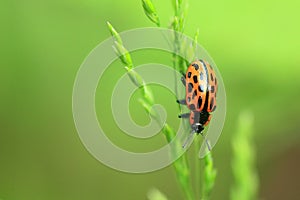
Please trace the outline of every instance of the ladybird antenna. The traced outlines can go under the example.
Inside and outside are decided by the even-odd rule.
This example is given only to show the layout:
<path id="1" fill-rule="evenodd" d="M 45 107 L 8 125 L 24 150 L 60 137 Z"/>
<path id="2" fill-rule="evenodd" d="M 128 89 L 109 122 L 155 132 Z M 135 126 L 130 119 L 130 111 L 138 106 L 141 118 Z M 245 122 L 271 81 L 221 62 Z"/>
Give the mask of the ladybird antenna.
<path id="1" fill-rule="evenodd" d="M 189 144 L 192 140 L 195 132 L 193 129 L 187 138 L 182 146 L 182 148 L 186 148 L 187 144 Z"/>

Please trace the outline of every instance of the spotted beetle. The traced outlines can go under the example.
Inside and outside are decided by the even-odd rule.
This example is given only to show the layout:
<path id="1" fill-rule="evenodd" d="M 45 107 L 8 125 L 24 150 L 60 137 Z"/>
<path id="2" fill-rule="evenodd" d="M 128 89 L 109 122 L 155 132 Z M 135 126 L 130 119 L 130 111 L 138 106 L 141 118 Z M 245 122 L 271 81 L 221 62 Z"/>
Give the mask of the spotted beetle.
<path id="1" fill-rule="evenodd" d="M 209 123 L 212 117 L 211 113 L 216 109 L 216 96 L 218 88 L 217 80 L 215 72 L 212 67 L 209 63 L 203 60 L 196 60 L 190 64 L 185 75 L 180 79 L 186 88 L 186 98 L 182 100 L 176 100 L 180 104 L 187 105 L 190 111 L 190 112 L 179 115 L 179 118 L 189 118 L 189 122 L 191 127 L 191 133 L 189 137 L 183 146 L 184 147 L 193 135 L 195 133 L 203 135 L 202 131 Z M 206 139 L 207 146 L 210 150 L 210 147 Z"/>

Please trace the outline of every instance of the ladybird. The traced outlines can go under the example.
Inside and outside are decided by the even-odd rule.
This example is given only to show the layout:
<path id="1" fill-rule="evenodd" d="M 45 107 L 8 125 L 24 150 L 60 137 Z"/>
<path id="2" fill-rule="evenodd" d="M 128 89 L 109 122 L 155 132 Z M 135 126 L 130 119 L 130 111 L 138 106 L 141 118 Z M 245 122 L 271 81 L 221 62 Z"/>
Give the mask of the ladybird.
<path id="1" fill-rule="evenodd" d="M 190 138 L 194 133 L 203 135 L 202 132 L 209 123 L 212 117 L 211 113 L 216 110 L 216 96 L 218 88 L 217 80 L 215 72 L 212 66 L 207 62 L 203 60 L 196 60 L 190 64 L 185 75 L 180 79 L 185 86 L 186 90 L 186 98 L 182 100 L 177 100 L 178 103 L 185 105 L 189 108 L 190 112 L 179 115 L 179 118 L 189 118 L 189 122 L 191 127 L 191 131 Z M 184 142 L 187 143 L 189 138 Z"/>

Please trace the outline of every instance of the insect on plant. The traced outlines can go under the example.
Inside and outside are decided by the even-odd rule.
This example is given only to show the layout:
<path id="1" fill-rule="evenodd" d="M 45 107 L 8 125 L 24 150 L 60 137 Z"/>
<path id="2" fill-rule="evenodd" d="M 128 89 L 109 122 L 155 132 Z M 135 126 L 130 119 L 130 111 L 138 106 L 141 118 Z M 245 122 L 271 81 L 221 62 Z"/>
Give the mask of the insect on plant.
<path id="1" fill-rule="evenodd" d="M 197 60 L 190 64 L 185 75 L 180 79 L 186 88 L 186 98 L 181 100 L 176 100 L 180 104 L 187 105 L 190 111 L 190 112 L 179 115 L 179 118 L 189 118 L 189 122 L 191 126 L 191 132 L 190 134 L 182 146 L 185 147 L 189 143 L 194 133 L 201 134 L 203 137 L 203 132 L 204 128 L 208 125 L 212 117 L 211 113 L 216 109 L 216 95 L 218 87 L 216 75 L 212 67 L 208 62 L 201 60 Z M 209 151 L 211 148 L 206 138 L 205 140 Z"/>
<path id="2" fill-rule="evenodd" d="M 189 64 L 188 60 L 195 60 L 199 30 L 198 28 L 191 45 L 185 44 L 180 35 L 183 33 L 187 9 L 187 5 L 181 0 L 173 0 L 175 12 L 171 22 L 171 26 L 174 32 L 172 41 L 174 52 L 172 55 L 173 68 L 177 71 L 183 74 L 181 81 L 185 85 L 186 93 L 185 99 L 176 101 L 181 105 L 185 105 L 189 108 L 190 112 L 179 115 L 180 118 L 189 118 L 189 123 L 191 128 L 191 132 L 183 144 L 178 140 L 174 148 L 171 152 L 171 156 L 176 155 L 192 140 L 195 133 L 203 135 L 202 131 L 208 125 L 211 118 L 211 114 L 216 108 L 216 104 L 217 82 L 216 75 L 211 65 L 207 62 L 203 60 L 197 60 Z M 188 161 L 187 153 L 185 153 L 172 164 L 174 166 L 176 178 L 185 198 L 183 199 L 192 200 L 199 199 L 208 200 L 215 183 L 216 173 L 213 162 L 211 151 L 209 151 L 204 158 L 203 181 L 202 191 L 200 191 L 200 171 L 199 158 L 195 156 L 195 173 L 193 174 Z M 145 83 L 142 77 L 135 71 L 135 67 L 132 61 L 131 54 L 124 46 L 121 37 L 111 24 L 107 23 L 110 32 L 114 40 L 114 50 L 124 65 L 131 80 L 135 85 L 141 89 L 142 98 L 139 101 L 144 108 L 159 124 L 161 123 L 155 110 L 150 108 L 156 103 L 150 88 Z M 145 14 L 157 27 L 161 27 L 160 20 L 152 0 L 141 0 Z M 161 130 L 169 144 L 176 135 L 176 131 L 166 122 Z M 150 200 L 167 199 L 159 190 L 155 189 L 150 192 L 148 197 Z M 194 146 L 197 151 L 199 150 L 199 141 L 195 141 Z M 180 52 L 190 58 L 186 60 L 180 56 Z M 209 143 L 204 137 L 208 149 L 211 150 Z M 195 188 L 193 185 L 192 175 L 195 176 Z"/>
<path id="3" fill-rule="evenodd" d="M 209 200 L 214 187 L 217 174 L 213 159 L 210 145 L 203 133 L 204 129 L 208 126 L 212 117 L 212 113 L 216 110 L 218 86 L 216 74 L 212 66 L 206 60 L 196 60 L 196 52 L 199 29 L 195 35 L 193 43 L 188 48 L 180 36 L 181 32 L 183 34 L 186 15 L 186 5 L 183 0 L 173 0 L 175 13 L 172 19 L 171 27 L 174 31 L 174 37 L 173 42 L 174 48 L 173 59 L 173 68 L 182 74 L 181 80 L 185 88 L 185 98 L 176 101 L 181 105 L 186 105 L 190 111 L 179 115 L 179 118 L 188 119 L 191 130 L 183 144 L 183 148 L 192 141 L 194 134 L 201 134 L 204 138 L 209 151 L 202 160 L 195 156 L 195 168 L 194 172 L 190 166 L 188 156 L 188 152 L 185 153 L 172 164 L 175 170 L 175 176 L 179 186 L 182 190 L 184 199 L 191 200 L 199 199 L 204 200 Z M 252 135 L 251 126 L 252 128 L 251 120 L 247 117 L 242 117 L 240 130 L 233 141 L 234 152 L 233 171 L 236 181 L 235 186 L 233 187 L 230 200 L 253 199 L 257 196 L 258 180 L 254 166 L 254 148 L 250 145 L 249 141 Z M 143 98 L 140 99 L 140 103 L 151 116 L 159 122 L 158 114 L 150 108 L 155 104 L 155 100 L 150 89 L 145 83 L 142 77 L 135 71 L 131 56 L 124 46 L 120 36 L 109 22 L 108 27 L 114 39 L 114 48 L 121 61 L 124 65 L 130 78 L 137 87 L 141 88 Z M 161 27 L 160 20 L 152 0 L 141 0 L 145 14 L 157 27 Z M 149 191 L 148 196 L 148 200 L 168 200 L 167 195 L 155 188 Z M 162 130 L 167 142 L 171 142 L 177 132 L 166 122 Z M 178 152 L 182 151 L 181 141 L 178 141 L 179 144 L 175 146 L 171 153 L 175 155 Z M 195 154 L 197 154 L 199 149 L 199 138 L 197 137 L 194 143 Z M 180 52 L 185 52 L 189 59 L 185 60 L 180 56 Z M 203 169 L 200 165 L 200 161 L 203 161 Z M 203 171 L 203 176 L 200 176 L 200 171 Z M 178 98 L 178 90 L 175 98 Z M 189 63 L 192 60 L 196 61 Z M 194 183 L 192 178 L 194 176 Z"/>

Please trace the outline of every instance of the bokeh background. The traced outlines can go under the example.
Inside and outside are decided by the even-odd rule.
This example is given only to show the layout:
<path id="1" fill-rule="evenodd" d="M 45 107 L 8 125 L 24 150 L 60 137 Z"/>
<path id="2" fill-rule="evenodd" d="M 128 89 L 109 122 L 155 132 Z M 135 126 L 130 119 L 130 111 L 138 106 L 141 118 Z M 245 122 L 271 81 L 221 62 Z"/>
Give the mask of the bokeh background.
<path id="1" fill-rule="evenodd" d="M 145 17 L 140 0 L 111 1 L 107 0 L 51 0 L 33 0 L 23 1 L 12 0 L 0 2 L 1 42 L 0 97 L 0 199 L 8 200 L 59 199 L 146 199 L 146 194 L 150 188 L 157 187 L 171 199 L 182 199 L 182 193 L 177 184 L 172 166 L 167 167 L 159 171 L 146 174 L 127 174 L 113 170 L 101 164 L 90 155 L 82 144 L 77 134 L 72 117 L 72 91 L 76 73 L 84 59 L 95 46 L 110 36 L 106 26 L 106 21 L 110 21 L 119 31 L 154 25 Z M 199 43 L 205 47 L 219 67 L 227 90 L 227 116 L 223 133 L 213 152 L 215 163 L 218 173 L 212 199 L 229 199 L 231 187 L 233 180 L 231 168 L 232 152 L 231 142 L 237 127 L 239 113 L 249 109 L 255 117 L 254 123 L 257 172 L 260 178 L 259 197 L 266 199 L 299 199 L 300 161 L 299 133 L 300 68 L 300 25 L 300 2 L 295 0 L 215 1 L 190 0 L 185 33 L 192 36 L 198 27 L 200 28 Z M 99 84 L 99 91 L 96 96 L 98 117 L 103 120 L 104 128 L 110 133 L 109 137 L 121 146 L 130 150 L 147 148 L 152 149 L 165 143 L 163 136 L 159 135 L 150 144 L 124 136 L 115 124 L 108 108 L 113 83 L 125 73 L 120 62 L 115 61 Z M 170 103 L 171 94 L 161 91 L 153 86 L 157 101 L 165 105 L 168 111 L 168 121 L 174 125 L 178 124 L 176 103 Z M 136 52 L 132 55 L 136 64 L 151 62 L 171 64 L 171 57 L 157 52 L 142 53 Z M 163 25 L 167 26 L 173 14 L 172 1 L 154 1 Z M 140 124 L 147 124 L 149 118 L 142 108 L 136 103 L 137 94 L 132 100 L 130 105 L 132 116 Z"/>

